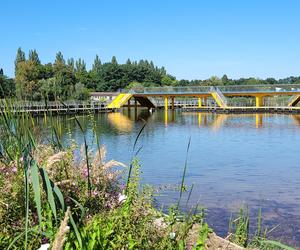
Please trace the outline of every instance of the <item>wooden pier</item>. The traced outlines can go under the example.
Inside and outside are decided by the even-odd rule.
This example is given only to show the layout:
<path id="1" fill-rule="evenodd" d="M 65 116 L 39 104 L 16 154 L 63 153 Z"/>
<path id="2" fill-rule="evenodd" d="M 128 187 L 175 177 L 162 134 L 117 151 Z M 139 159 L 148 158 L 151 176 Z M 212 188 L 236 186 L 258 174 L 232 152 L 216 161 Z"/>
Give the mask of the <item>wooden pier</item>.
<path id="1" fill-rule="evenodd" d="M 47 103 L 41 102 L 26 102 L 0 103 L 0 110 L 4 112 L 8 111 L 14 114 L 30 113 L 34 116 L 49 114 L 57 115 L 78 114 L 113 112 L 119 109 L 112 108 L 108 108 L 107 103 L 91 101 L 68 101 L 63 103 L 59 102 L 51 102 Z M 239 114 L 246 113 L 266 113 L 289 114 L 300 114 L 300 107 L 282 106 L 275 107 L 273 106 L 264 106 L 260 107 L 252 106 L 241 106 L 237 107 L 229 106 L 224 107 L 214 106 L 201 106 L 199 107 L 197 99 L 189 99 L 185 100 L 178 100 L 168 103 L 168 106 L 188 112 L 205 112 L 226 114 L 233 113 Z M 166 108 L 166 106 L 163 99 L 162 101 L 153 100 L 156 109 Z M 129 103 L 122 108 L 130 108 L 145 107 L 136 103 L 133 105 Z"/>
<path id="2" fill-rule="evenodd" d="M 4 112 L 8 111 L 14 114 L 30 113 L 35 116 L 47 114 L 63 115 L 70 114 L 82 114 L 93 113 L 110 112 L 113 110 L 107 108 L 106 103 L 96 102 L 87 102 L 74 101 L 68 102 L 63 103 L 59 102 L 51 102 L 47 103 L 41 102 L 23 102 L 5 103 L 1 103 L 0 106 L 1 111 Z"/>

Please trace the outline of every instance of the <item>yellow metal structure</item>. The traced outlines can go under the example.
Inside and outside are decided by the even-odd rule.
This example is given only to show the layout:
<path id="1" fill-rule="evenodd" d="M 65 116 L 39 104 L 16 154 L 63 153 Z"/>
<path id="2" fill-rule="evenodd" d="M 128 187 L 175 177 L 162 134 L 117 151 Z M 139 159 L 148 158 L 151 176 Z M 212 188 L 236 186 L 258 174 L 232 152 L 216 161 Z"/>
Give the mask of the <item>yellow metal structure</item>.
<path id="1" fill-rule="evenodd" d="M 119 108 L 125 104 L 132 96 L 132 94 L 125 93 L 121 93 L 106 107 L 108 108 L 115 109 Z"/>
<path id="2" fill-rule="evenodd" d="M 255 97 L 256 101 L 256 107 L 262 107 L 263 105 L 263 96 L 257 96 Z"/>
<path id="3" fill-rule="evenodd" d="M 134 100 L 140 103 L 142 107 L 153 108 L 155 108 L 155 106 L 148 97 L 144 96 L 137 96 L 133 98 L 136 99 Z"/>
<path id="4" fill-rule="evenodd" d="M 293 107 L 297 105 L 300 100 L 300 95 L 298 95 L 294 97 L 288 104 L 289 107 Z"/>
<path id="5" fill-rule="evenodd" d="M 200 108 L 208 108 L 207 98 L 213 98 L 219 107 L 230 110 L 235 109 L 266 109 L 269 107 L 264 107 L 264 98 L 273 96 L 290 95 L 295 96 L 289 100 L 288 108 L 299 109 L 295 107 L 300 100 L 300 87 L 295 85 L 281 85 L 275 86 L 271 85 L 261 86 L 247 86 L 211 87 L 205 86 L 200 87 L 196 86 L 167 88 L 161 87 L 146 89 L 142 91 L 133 91 L 130 93 L 120 93 L 106 108 L 117 109 L 124 106 L 131 107 L 142 107 L 155 108 L 155 105 L 150 100 L 160 98 L 164 99 L 163 105 L 166 111 L 170 108 L 174 109 L 176 104 L 174 102 L 174 98 L 197 98 L 199 103 L 195 104 Z M 243 107 L 231 107 L 227 104 L 228 100 L 227 97 L 240 97 L 255 98 L 255 106 Z M 132 106 L 128 102 L 133 97 L 136 105 Z M 137 106 L 137 101 L 141 105 Z M 171 97 L 170 103 L 168 102 Z"/>
<path id="6" fill-rule="evenodd" d="M 165 110 L 168 110 L 168 96 L 165 96 L 164 99 L 164 104 Z"/>
<path id="7" fill-rule="evenodd" d="M 202 98 L 200 97 L 198 97 L 198 106 L 199 108 L 202 107 Z"/>
<path id="8" fill-rule="evenodd" d="M 225 108 L 227 107 L 226 102 L 225 104 L 222 98 L 221 98 L 217 92 L 211 92 L 211 94 L 214 99 L 221 108 Z"/>

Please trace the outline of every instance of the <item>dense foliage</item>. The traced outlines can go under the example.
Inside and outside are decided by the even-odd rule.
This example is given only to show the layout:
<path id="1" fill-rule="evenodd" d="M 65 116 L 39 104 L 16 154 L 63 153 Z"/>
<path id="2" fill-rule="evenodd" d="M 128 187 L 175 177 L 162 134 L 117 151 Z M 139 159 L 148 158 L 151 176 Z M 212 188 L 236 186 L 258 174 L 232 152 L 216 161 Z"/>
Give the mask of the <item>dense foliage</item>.
<path id="1" fill-rule="evenodd" d="M 229 79 L 226 74 L 221 78 L 213 76 L 205 80 L 178 80 L 173 76 L 167 73 L 164 67 L 156 67 L 152 61 L 140 60 L 139 62 L 128 59 L 125 64 L 119 64 L 115 56 L 112 57 L 111 62 L 102 63 L 97 54 L 91 69 L 87 70 L 85 61 L 80 58 L 77 60 L 70 58 L 66 60 L 61 52 L 57 53 L 54 63 L 42 64 L 36 50 L 29 50 L 28 59 L 20 47 L 15 58 L 15 79 L 10 79 L 5 76 L 2 69 L 0 69 L 0 98 L 16 96 L 18 99 L 27 100 L 35 100 L 76 99 L 82 100 L 88 98 L 91 91 L 117 91 L 118 89 L 129 88 L 135 86 L 156 86 L 173 85 L 177 86 L 192 85 L 203 85 L 208 86 L 231 85 L 264 84 L 296 84 L 300 83 L 300 77 L 291 77 L 277 80 L 273 78 L 261 79 L 250 77 L 252 78 Z"/>
<path id="2" fill-rule="evenodd" d="M 147 86 L 152 85 L 161 85 L 167 83 L 171 83 L 175 82 L 175 78 L 168 75 L 163 67 L 161 68 L 155 66 L 152 61 L 143 60 L 131 62 L 129 58 L 125 64 L 119 64 L 115 56 L 113 56 L 111 62 L 102 63 L 98 55 L 96 56 L 91 70 L 87 70 L 85 61 L 80 58 L 76 61 L 72 58 L 65 60 L 61 52 L 57 53 L 54 63 L 42 64 L 36 51 L 31 49 L 27 60 L 24 52 L 19 47 L 15 62 L 15 87 L 16 85 L 15 95 L 20 99 L 32 100 L 79 99 L 88 99 L 90 91 L 116 91 L 121 88 L 124 88 L 132 82 L 137 82 L 142 83 Z M 2 95 L 6 96 L 8 92 L 5 88 Z"/>

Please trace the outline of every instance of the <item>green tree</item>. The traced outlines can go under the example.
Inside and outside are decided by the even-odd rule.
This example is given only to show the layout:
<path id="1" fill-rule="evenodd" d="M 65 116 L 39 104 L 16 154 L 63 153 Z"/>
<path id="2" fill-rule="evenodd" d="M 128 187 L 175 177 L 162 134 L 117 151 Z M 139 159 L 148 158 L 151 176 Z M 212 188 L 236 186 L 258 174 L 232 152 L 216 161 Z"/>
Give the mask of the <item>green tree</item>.
<path id="1" fill-rule="evenodd" d="M 67 61 L 67 65 L 72 72 L 75 72 L 75 63 L 74 58 L 69 58 Z"/>
<path id="2" fill-rule="evenodd" d="M 56 72 L 62 70 L 65 66 L 65 61 L 63 56 L 61 52 L 60 51 L 56 54 L 56 58 L 54 64 L 54 71 Z"/>
<path id="3" fill-rule="evenodd" d="M 97 54 L 94 60 L 94 62 L 92 66 L 92 72 L 96 74 L 100 74 L 101 70 L 101 61 L 98 55 Z"/>
<path id="4" fill-rule="evenodd" d="M 144 88 L 143 84 L 135 81 L 130 83 L 126 86 L 126 89 L 137 89 L 135 90 L 139 89 L 143 89 Z"/>
<path id="5" fill-rule="evenodd" d="M 0 67 L 0 76 L 3 76 L 4 74 L 2 67 L 1 69 Z"/>
<path id="6" fill-rule="evenodd" d="M 25 55 L 25 54 L 22 50 L 20 46 L 17 51 L 17 54 L 15 60 L 15 75 L 16 75 L 18 67 L 18 65 L 20 62 L 24 62 L 26 60 Z"/>
<path id="7" fill-rule="evenodd" d="M 86 65 L 85 61 L 80 58 L 75 62 L 75 75 L 76 83 L 83 83 L 81 84 L 87 85 L 89 83 L 90 79 L 90 77 L 86 69 Z"/>
<path id="8" fill-rule="evenodd" d="M 13 79 L 10 79 L 3 74 L 3 69 L 2 71 L 0 70 L 2 74 L 0 74 L 0 98 L 2 98 L 13 97 L 15 94 L 15 83 Z"/>
<path id="9" fill-rule="evenodd" d="M 54 77 L 54 72 L 53 65 L 50 63 L 48 63 L 44 65 L 38 65 L 39 73 L 39 79 L 46 79 Z"/>
<path id="10" fill-rule="evenodd" d="M 88 99 L 90 95 L 88 89 L 81 83 L 76 83 L 75 86 L 75 91 L 73 97 L 74 99 L 79 100 L 86 100 Z"/>
<path id="11" fill-rule="evenodd" d="M 169 75 L 166 75 L 162 77 L 161 82 L 162 85 L 175 85 L 176 83 L 176 79 L 173 77 Z"/>
<path id="12" fill-rule="evenodd" d="M 16 82 L 16 93 L 18 98 L 29 100 L 34 100 L 38 91 L 38 86 L 37 82 L 39 77 L 39 70 L 34 61 L 29 60 L 27 61 L 19 62 L 18 64 L 18 68 L 17 73 L 15 78 Z"/>
<path id="13" fill-rule="evenodd" d="M 75 66 L 75 72 L 86 72 L 86 64 L 84 60 L 80 58 L 76 61 Z"/>
<path id="14" fill-rule="evenodd" d="M 222 84 L 224 85 L 228 84 L 229 80 L 226 74 L 224 74 L 221 79 Z"/>
<path id="15" fill-rule="evenodd" d="M 33 50 L 29 50 L 29 56 L 28 60 L 32 61 L 33 63 L 37 65 L 41 64 L 37 51 L 35 49 Z"/>
<path id="16" fill-rule="evenodd" d="M 74 87 L 76 82 L 74 73 L 74 69 L 72 69 L 72 58 L 70 62 L 69 66 L 66 65 L 65 60 L 61 52 L 56 53 L 56 58 L 55 60 L 53 70 L 54 68 L 54 73 L 55 81 L 58 86 L 59 90 L 60 88 L 59 94 L 56 98 L 66 99 L 70 97 L 74 91 Z"/>
<path id="17" fill-rule="evenodd" d="M 128 58 L 126 62 L 127 65 L 131 65 L 132 64 L 130 59 Z"/>
<path id="18" fill-rule="evenodd" d="M 213 76 L 211 77 L 206 81 L 207 85 L 212 86 L 217 86 L 222 85 L 222 80 L 216 76 Z"/>
<path id="19" fill-rule="evenodd" d="M 55 99 L 61 95 L 61 89 L 57 82 L 55 77 L 52 78 L 44 79 L 39 80 L 38 84 L 40 88 L 39 90 L 43 99 L 46 99 L 50 101 L 54 101 Z"/>
<path id="20" fill-rule="evenodd" d="M 267 78 L 265 81 L 266 84 L 277 84 L 278 83 L 276 79 L 272 78 Z"/>
<path id="21" fill-rule="evenodd" d="M 251 78 L 246 79 L 244 83 L 244 84 L 249 85 L 256 85 L 261 83 L 261 80 L 256 78 L 251 77 Z"/>
<path id="22" fill-rule="evenodd" d="M 111 64 L 115 65 L 119 65 L 118 64 L 117 60 L 115 56 L 113 56 L 111 60 Z"/>

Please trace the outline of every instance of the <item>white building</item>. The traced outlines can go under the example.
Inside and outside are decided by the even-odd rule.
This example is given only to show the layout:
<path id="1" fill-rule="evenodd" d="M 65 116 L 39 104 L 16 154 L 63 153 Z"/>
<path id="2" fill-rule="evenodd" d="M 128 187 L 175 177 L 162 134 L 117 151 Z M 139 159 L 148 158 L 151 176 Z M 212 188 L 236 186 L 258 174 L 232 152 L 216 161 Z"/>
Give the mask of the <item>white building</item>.
<path id="1" fill-rule="evenodd" d="M 110 102 L 120 93 L 116 92 L 91 92 L 90 94 L 90 98 L 92 101 L 109 102 Z"/>

